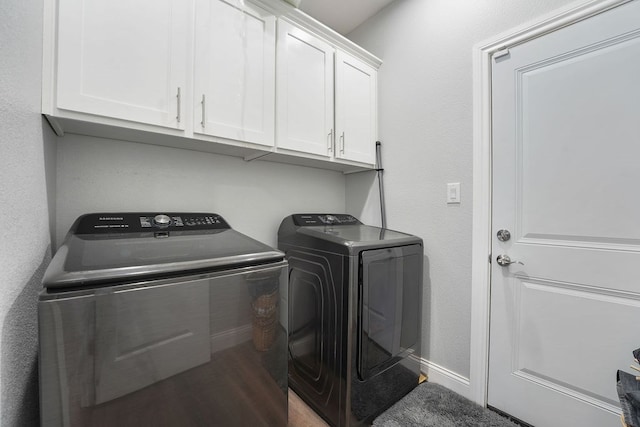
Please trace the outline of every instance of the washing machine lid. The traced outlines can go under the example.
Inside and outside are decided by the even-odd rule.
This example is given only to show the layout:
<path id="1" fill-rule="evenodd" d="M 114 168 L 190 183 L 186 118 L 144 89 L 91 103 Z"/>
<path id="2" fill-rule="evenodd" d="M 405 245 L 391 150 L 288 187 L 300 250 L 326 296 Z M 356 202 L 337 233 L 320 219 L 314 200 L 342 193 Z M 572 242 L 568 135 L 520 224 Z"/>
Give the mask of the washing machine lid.
<path id="1" fill-rule="evenodd" d="M 300 227 L 297 232 L 304 235 L 334 243 L 351 248 L 392 246 L 399 246 L 413 244 L 421 244 L 422 240 L 416 236 L 387 229 L 359 224 L 354 225 L 337 225 L 315 226 L 308 226 Z"/>
<path id="2" fill-rule="evenodd" d="M 220 215 L 208 213 L 174 213 L 164 214 L 142 213 L 87 214 L 77 219 L 54 257 L 44 276 L 43 286 L 48 289 L 92 286 L 100 284 L 119 283 L 151 278 L 169 277 L 180 274 L 184 275 L 200 271 L 214 271 L 281 261 L 284 254 L 231 228 Z"/>

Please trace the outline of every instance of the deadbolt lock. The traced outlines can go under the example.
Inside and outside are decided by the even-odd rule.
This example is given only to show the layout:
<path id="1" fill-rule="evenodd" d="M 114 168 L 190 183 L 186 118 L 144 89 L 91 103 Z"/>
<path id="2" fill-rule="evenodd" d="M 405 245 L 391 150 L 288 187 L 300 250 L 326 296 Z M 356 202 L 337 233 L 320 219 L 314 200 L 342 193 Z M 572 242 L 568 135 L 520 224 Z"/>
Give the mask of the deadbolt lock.
<path id="1" fill-rule="evenodd" d="M 497 237 L 499 241 L 505 242 L 509 240 L 510 240 L 511 236 L 509 231 L 505 229 L 502 229 L 497 232 Z"/>

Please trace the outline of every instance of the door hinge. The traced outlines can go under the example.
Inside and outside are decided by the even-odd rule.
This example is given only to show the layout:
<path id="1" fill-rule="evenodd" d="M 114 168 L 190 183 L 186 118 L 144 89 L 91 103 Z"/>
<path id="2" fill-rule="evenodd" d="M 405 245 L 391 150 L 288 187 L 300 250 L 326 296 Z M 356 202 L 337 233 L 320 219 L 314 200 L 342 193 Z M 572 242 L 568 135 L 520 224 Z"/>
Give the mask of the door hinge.
<path id="1" fill-rule="evenodd" d="M 496 60 L 502 57 L 509 55 L 510 52 L 508 48 L 504 48 L 504 49 L 497 51 L 493 54 L 493 59 Z"/>

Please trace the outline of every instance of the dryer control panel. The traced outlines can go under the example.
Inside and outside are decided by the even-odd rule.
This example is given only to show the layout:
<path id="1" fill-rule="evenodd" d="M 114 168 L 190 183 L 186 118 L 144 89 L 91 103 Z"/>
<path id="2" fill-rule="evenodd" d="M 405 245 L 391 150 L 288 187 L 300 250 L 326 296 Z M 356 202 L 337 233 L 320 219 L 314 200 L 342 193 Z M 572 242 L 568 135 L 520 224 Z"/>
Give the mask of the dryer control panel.
<path id="1" fill-rule="evenodd" d="M 293 214 L 293 220 L 296 226 L 311 226 L 334 225 L 353 225 L 362 224 L 359 220 L 352 216 L 347 214 Z"/>

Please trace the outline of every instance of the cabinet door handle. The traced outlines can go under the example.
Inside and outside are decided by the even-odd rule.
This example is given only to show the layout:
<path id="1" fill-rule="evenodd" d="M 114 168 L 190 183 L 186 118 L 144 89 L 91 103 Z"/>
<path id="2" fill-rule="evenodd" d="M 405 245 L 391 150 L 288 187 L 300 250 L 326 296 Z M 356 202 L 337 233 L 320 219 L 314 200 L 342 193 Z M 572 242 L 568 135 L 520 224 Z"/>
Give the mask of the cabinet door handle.
<path id="1" fill-rule="evenodd" d="M 329 139 L 328 147 L 328 151 L 331 152 L 333 151 L 333 129 L 331 129 L 328 135 Z"/>
<path id="2" fill-rule="evenodd" d="M 179 86 L 177 89 L 177 96 L 176 94 L 177 102 L 177 117 L 176 115 L 177 123 L 179 124 L 181 120 L 181 89 Z"/>
<path id="3" fill-rule="evenodd" d="M 202 116 L 201 125 L 203 129 L 205 126 L 205 96 L 203 93 L 201 103 Z"/>
<path id="4" fill-rule="evenodd" d="M 345 151 L 345 132 L 342 132 L 341 137 L 340 135 L 341 143 L 341 147 L 340 151 L 343 155 Z"/>

